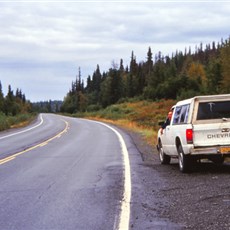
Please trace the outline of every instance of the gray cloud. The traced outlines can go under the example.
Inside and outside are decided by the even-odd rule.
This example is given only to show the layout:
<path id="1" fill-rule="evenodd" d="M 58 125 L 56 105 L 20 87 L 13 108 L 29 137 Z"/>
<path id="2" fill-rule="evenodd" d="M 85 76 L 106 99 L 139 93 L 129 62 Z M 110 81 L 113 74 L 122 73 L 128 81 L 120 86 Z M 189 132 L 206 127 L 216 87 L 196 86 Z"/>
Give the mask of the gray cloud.
<path id="1" fill-rule="evenodd" d="M 128 66 L 132 50 L 137 57 L 137 61 L 145 60 L 149 45 L 156 54 L 159 50 L 166 55 L 170 55 L 177 50 L 183 50 L 189 46 L 193 48 L 201 42 L 205 44 L 218 41 L 222 38 L 226 39 L 229 35 L 230 3 L 226 2 L 177 2 L 139 2 L 129 1 L 122 2 L 111 1 L 91 2 L 84 1 L 76 3 L 68 1 L 58 2 L 17 2 L 0 3 L 1 14 L 0 21 L 1 34 L 0 39 L 0 79 L 3 84 L 21 88 L 29 99 L 33 100 L 63 99 L 76 75 L 80 65 L 83 78 L 93 74 L 97 64 L 105 71 L 110 67 L 113 60 L 118 63 L 121 57 Z"/>

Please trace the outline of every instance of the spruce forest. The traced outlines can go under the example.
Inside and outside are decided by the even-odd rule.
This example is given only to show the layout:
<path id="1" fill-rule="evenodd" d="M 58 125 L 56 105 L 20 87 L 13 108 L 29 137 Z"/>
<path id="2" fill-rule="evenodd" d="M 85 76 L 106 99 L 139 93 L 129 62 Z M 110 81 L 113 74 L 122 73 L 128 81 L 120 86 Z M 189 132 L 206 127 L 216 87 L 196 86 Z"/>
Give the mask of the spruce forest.
<path id="1" fill-rule="evenodd" d="M 2 85 L 0 81 L 0 115 L 2 114 L 8 116 L 15 116 L 19 114 L 24 114 L 30 112 L 31 112 L 31 105 L 29 101 L 27 101 L 25 96 L 20 89 L 16 89 L 16 94 L 12 89 L 10 84 L 8 87 L 8 92 L 6 96 L 4 97 L 2 89 Z"/>
<path id="2" fill-rule="evenodd" d="M 214 42 L 203 47 L 202 43 L 196 47 L 194 52 L 191 52 L 191 48 L 185 50 L 184 52 L 178 51 L 170 56 L 165 56 L 160 52 L 154 55 L 150 47 L 148 48 L 146 60 L 138 63 L 134 52 L 131 53 L 131 58 L 129 66 L 124 66 L 122 58 L 119 64 L 113 63 L 112 66 L 108 71 L 102 73 L 98 64 L 92 76 L 88 76 L 85 87 L 81 75 L 80 67 L 76 80 L 72 82 L 71 88 L 65 97 L 61 109 L 62 112 L 73 113 L 77 112 L 94 111 L 104 108 L 112 104 L 118 103 L 135 97 L 140 100 L 148 100 L 157 101 L 163 99 L 174 99 L 179 100 L 192 97 L 196 95 L 219 94 L 230 93 L 230 37 L 226 40 L 222 40 L 217 44 Z"/>
<path id="3" fill-rule="evenodd" d="M 20 89 L 16 89 L 16 90 L 15 94 L 10 85 L 8 87 L 8 92 L 5 97 L 3 94 L 1 80 L 0 82 L 0 131 L 14 127 L 19 127 L 28 124 L 34 117 L 32 111 L 31 102 L 27 101 L 25 96 Z"/>

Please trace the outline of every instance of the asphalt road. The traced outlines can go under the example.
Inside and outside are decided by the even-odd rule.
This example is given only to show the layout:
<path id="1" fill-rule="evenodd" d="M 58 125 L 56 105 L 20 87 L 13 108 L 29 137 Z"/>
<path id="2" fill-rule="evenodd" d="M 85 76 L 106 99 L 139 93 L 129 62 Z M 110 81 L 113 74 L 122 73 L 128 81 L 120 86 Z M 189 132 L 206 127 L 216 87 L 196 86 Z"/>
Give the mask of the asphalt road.
<path id="1" fill-rule="evenodd" d="M 43 114 L 41 118 L 34 124 L 30 127 L 18 130 L 13 130 L 6 132 L 0 133 L 0 179 L 1 183 L 0 190 L 0 229 L 108 229 L 117 229 L 119 225 L 124 188 L 124 163 L 119 140 L 114 131 L 103 125 L 90 121 L 64 117 L 48 114 Z"/>
<path id="2" fill-rule="evenodd" d="M 230 193 L 229 180 L 230 166 L 228 162 L 222 166 L 218 166 L 209 162 L 200 164 L 189 174 L 183 174 L 179 172 L 177 159 L 169 165 L 161 165 L 155 149 L 143 142 L 139 135 L 99 123 L 83 119 L 71 118 L 49 114 L 44 114 L 28 127 L 21 129 L 12 130 L 0 133 L 0 229 L 9 230 L 58 229 L 84 230 L 131 229 L 140 230 L 151 229 L 158 230 L 205 229 L 214 230 L 219 229 L 230 230 L 229 212 L 230 204 Z"/>

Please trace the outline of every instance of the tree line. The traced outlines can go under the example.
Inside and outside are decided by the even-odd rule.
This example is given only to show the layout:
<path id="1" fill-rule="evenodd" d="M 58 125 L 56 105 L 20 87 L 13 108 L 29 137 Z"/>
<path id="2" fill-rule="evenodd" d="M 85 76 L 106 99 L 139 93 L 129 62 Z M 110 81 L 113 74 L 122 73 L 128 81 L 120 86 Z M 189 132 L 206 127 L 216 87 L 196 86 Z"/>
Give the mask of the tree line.
<path id="1" fill-rule="evenodd" d="M 113 63 L 111 68 L 107 71 L 102 73 L 98 64 L 92 76 L 87 77 L 86 87 L 81 77 L 81 72 L 80 67 L 76 80 L 72 82 L 71 88 L 65 97 L 60 111 L 71 113 L 97 110 L 133 97 L 137 97 L 141 99 L 159 100 L 162 99 L 182 99 L 192 97 L 196 95 L 230 93 L 230 38 L 217 43 L 207 44 L 204 48 L 202 43 L 194 49 L 196 50 L 191 53 L 191 48 L 185 50 L 184 52 L 178 51 L 170 56 L 165 56 L 159 51 L 154 57 L 150 46 L 148 49 L 146 60 L 138 63 L 132 50 L 130 64 L 125 67 L 122 58 L 119 64 Z"/>
<path id="2" fill-rule="evenodd" d="M 19 114 L 24 114 L 30 112 L 31 112 L 31 106 L 30 102 L 26 100 L 25 94 L 19 89 L 17 88 L 15 94 L 11 87 L 11 85 L 8 86 L 8 91 L 5 97 L 4 94 L 3 95 L 1 80 L 0 82 L 0 114 L 3 114 L 7 116 L 15 116 Z"/>
<path id="3" fill-rule="evenodd" d="M 60 112 L 60 108 L 62 104 L 62 101 L 58 100 L 48 100 L 50 101 L 45 101 L 33 102 L 32 105 L 32 110 L 37 113 L 56 113 Z"/>

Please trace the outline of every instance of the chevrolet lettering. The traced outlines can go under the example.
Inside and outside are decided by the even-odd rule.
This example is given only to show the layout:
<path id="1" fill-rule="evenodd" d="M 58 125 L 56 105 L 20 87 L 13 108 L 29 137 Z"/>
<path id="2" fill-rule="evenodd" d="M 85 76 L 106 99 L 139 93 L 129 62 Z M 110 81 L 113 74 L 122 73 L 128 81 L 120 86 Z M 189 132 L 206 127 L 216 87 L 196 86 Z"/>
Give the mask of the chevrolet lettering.
<path id="1" fill-rule="evenodd" d="M 229 133 L 225 133 L 223 134 L 208 134 L 207 137 L 208 139 L 217 138 L 226 138 L 230 137 L 230 134 Z"/>

